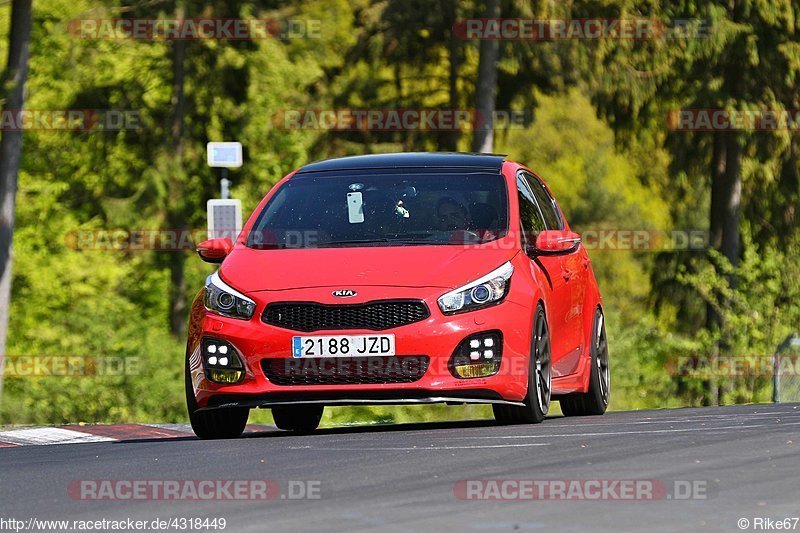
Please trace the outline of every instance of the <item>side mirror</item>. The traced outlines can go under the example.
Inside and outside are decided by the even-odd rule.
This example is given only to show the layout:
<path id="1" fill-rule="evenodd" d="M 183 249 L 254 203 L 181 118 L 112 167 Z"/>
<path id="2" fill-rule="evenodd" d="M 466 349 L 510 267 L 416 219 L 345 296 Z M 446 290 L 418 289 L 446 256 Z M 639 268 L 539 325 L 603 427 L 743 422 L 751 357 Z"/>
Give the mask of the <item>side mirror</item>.
<path id="1" fill-rule="evenodd" d="M 209 239 L 198 244 L 196 250 L 200 258 L 204 261 L 210 263 L 221 263 L 233 249 L 233 242 L 228 238 L 217 238 L 215 239 Z"/>
<path id="2" fill-rule="evenodd" d="M 540 232 L 537 236 L 535 245 L 528 247 L 528 251 L 537 255 L 565 255 L 573 252 L 577 250 L 581 241 L 580 235 L 571 231 L 555 230 L 546 230 Z"/>

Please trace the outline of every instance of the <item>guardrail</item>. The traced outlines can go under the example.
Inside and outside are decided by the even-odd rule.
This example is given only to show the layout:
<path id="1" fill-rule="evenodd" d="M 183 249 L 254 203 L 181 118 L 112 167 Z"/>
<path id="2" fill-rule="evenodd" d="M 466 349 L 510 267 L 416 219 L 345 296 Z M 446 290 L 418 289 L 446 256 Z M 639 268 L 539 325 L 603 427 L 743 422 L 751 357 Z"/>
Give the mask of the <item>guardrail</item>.
<path id="1" fill-rule="evenodd" d="M 791 401 L 800 401 L 800 376 L 795 373 L 789 373 L 785 375 L 785 379 L 782 381 L 783 368 L 782 359 L 786 356 L 786 352 L 794 348 L 800 352 L 800 333 L 793 333 L 786 338 L 776 349 L 773 359 L 773 386 L 772 399 L 773 403 L 780 403 L 782 398 L 786 399 L 791 397 Z"/>

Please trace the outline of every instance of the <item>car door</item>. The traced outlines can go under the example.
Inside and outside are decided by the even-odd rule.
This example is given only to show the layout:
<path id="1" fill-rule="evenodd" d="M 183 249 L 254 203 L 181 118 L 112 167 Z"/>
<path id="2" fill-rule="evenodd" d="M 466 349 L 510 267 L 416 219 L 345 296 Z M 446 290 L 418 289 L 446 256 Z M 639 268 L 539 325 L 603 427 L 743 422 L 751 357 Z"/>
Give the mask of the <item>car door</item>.
<path id="1" fill-rule="evenodd" d="M 551 331 L 551 349 L 554 368 L 558 365 L 558 361 L 562 359 L 568 354 L 571 342 L 561 334 L 569 310 L 570 294 L 570 288 L 567 284 L 568 279 L 564 275 L 562 265 L 562 258 L 558 256 L 537 255 L 528 253 L 531 274 L 538 278 L 545 277 L 551 292 L 546 311 Z M 524 174 L 520 172 L 517 176 L 517 184 L 523 245 L 533 244 L 539 232 L 546 229 L 546 224 L 534 194 Z"/>
<path id="2" fill-rule="evenodd" d="M 554 257 L 561 278 L 564 282 L 563 299 L 560 303 L 563 308 L 563 313 L 558 315 L 559 323 L 551 324 L 556 335 L 560 337 L 563 343 L 563 359 L 553 363 L 554 376 L 570 374 L 576 370 L 583 348 L 582 322 L 585 285 L 584 250 L 580 247 L 573 252 Z M 554 199 L 540 179 L 531 173 L 522 171 L 523 176 L 536 201 L 543 218 L 546 229 L 555 230 L 565 230 L 565 225 Z"/>

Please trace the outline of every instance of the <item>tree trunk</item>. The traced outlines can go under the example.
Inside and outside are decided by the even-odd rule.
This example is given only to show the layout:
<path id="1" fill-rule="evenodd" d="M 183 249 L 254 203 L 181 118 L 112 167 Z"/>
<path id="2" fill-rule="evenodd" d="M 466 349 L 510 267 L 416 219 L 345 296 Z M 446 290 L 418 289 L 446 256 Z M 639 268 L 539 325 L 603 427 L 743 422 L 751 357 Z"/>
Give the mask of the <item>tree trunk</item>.
<path id="1" fill-rule="evenodd" d="M 712 162 L 712 172 L 709 245 L 718 251 L 734 266 L 739 265 L 740 251 L 740 227 L 741 180 L 743 148 L 740 136 L 731 132 L 715 134 Z M 707 395 L 707 401 L 711 406 L 722 403 L 725 392 L 724 387 L 716 387 L 712 380 L 704 384 Z M 711 305 L 707 305 L 706 326 L 710 329 L 715 329 L 723 326 L 722 318 Z M 716 355 L 721 351 L 727 351 L 730 347 L 724 335 L 715 349 Z M 731 275 L 728 279 L 729 286 L 734 289 L 737 285 L 736 275 Z"/>
<path id="2" fill-rule="evenodd" d="M 493 151 L 493 134 L 497 77 L 498 77 L 497 66 L 499 58 L 499 41 L 495 39 L 485 39 L 480 42 L 480 52 L 477 84 L 476 89 L 476 104 L 477 122 L 474 132 L 472 147 L 472 152 L 484 152 L 489 153 Z M 500 7 L 499 0 L 486 0 L 484 18 L 491 19 L 496 19 L 500 17 Z"/>
<path id="3" fill-rule="evenodd" d="M 720 251 L 733 266 L 738 266 L 740 255 L 740 210 L 742 181 L 741 180 L 743 149 L 740 137 L 734 134 L 727 136 L 726 165 L 722 190 L 723 205 L 721 214 L 722 236 Z M 735 276 L 731 276 L 730 283 L 732 288 L 736 288 L 737 284 Z"/>
<path id="4" fill-rule="evenodd" d="M 726 152 L 727 144 L 725 141 L 724 134 L 715 134 L 713 140 L 713 152 L 711 164 L 711 195 L 710 218 L 710 232 L 709 245 L 715 249 L 720 249 L 722 241 L 722 226 L 721 221 L 723 217 L 721 216 L 723 203 L 722 198 L 722 184 L 725 176 L 727 157 Z"/>
<path id="5" fill-rule="evenodd" d="M 725 203 L 723 186 L 725 179 L 727 159 L 727 145 L 725 134 L 719 133 L 714 135 L 713 142 L 713 149 L 711 165 L 711 198 L 709 215 L 710 225 L 709 246 L 719 251 L 722 245 L 723 231 L 724 207 Z M 714 378 L 703 381 L 703 389 L 704 393 L 703 404 L 707 406 L 719 404 L 719 390 Z M 715 330 L 721 326 L 721 317 L 714 306 L 707 303 L 706 326 L 709 330 Z M 719 353 L 719 345 L 715 344 L 712 356 L 717 357 Z"/>
<path id="6" fill-rule="evenodd" d="M 11 294 L 12 259 L 15 204 L 18 174 L 21 162 L 23 131 L 3 131 L 0 141 L 0 395 L 3 387 L 3 361 L 6 350 Z M 4 110 L 17 113 L 23 109 L 29 56 L 29 46 L 32 23 L 32 0 L 13 0 L 12 7 L 7 68 L 3 78 L 3 89 L 6 95 Z"/>
<path id="7" fill-rule="evenodd" d="M 458 13 L 458 0 L 448 0 L 446 8 L 447 10 L 447 27 L 450 28 L 449 33 L 448 49 L 449 61 L 449 104 L 451 112 L 455 112 L 458 108 L 459 104 L 458 91 L 458 74 L 461 62 L 461 39 L 457 37 L 453 28 L 457 21 Z M 445 141 L 443 146 L 444 150 L 454 152 L 458 151 L 458 141 L 460 136 L 460 132 L 457 128 L 446 134 Z"/>
<path id="8" fill-rule="evenodd" d="M 170 174 L 168 183 L 167 216 L 168 231 L 179 231 L 186 229 L 183 165 L 183 145 L 185 114 L 185 72 L 186 40 L 174 40 L 172 44 L 172 58 L 173 80 L 171 103 L 173 112 L 171 124 L 171 145 L 174 155 L 174 165 L 170 165 Z M 186 326 L 186 317 L 188 309 L 186 301 L 185 258 L 182 250 L 169 251 L 170 289 L 170 332 L 179 338 L 185 334 Z M 186 15 L 184 6 L 180 4 L 176 8 L 176 19 L 183 19 Z"/>
<path id="9" fill-rule="evenodd" d="M 742 140 L 738 134 L 731 134 L 727 136 L 726 165 L 722 189 L 722 199 L 723 203 L 721 211 L 722 240 L 720 247 L 720 252 L 734 267 L 738 266 L 740 258 L 740 211 L 742 183 L 741 179 L 743 150 Z M 719 406 L 723 404 L 725 397 L 731 390 L 730 383 L 724 379 L 720 384 L 717 397 Z M 731 348 L 730 339 L 724 334 L 720 340 L 720 350 L 727 353 Z M 738 285 L 736 273 L 732 273 L 728 278 L 728 285 L 735 290 Z"/>
<path id="10" fill-rule="evenodd" d="M 712 179 L 710 221 L 710 246 L 719 251 L 733 267 L 738 266 L 740 254 L 740 217 L 742 160 L 744 148 L 744 140 L 741 135 L 735 132 L 716 132 L 712 160 Z M 729 97 L 729 104 L 739 105 L 743 93 L 740 65 L 730 61 L 724 68 L 723 93 Z M 712 308 L 707 314 L 707 325 L 711 328 L 719 326 L 721 333 L 718 345 L 714 347 L 716 354 L 730 350 L 730 340 L 724 330 L 724 320 Z M 717 387 L 711 379 L 708 401 L 719 405 L 724 404 L 724 397 L 730 389 L 724 378 Z M 734 22 L 741 22 L 743 15 L 743 3 L 737 0 L 729 0 L 727 8 L 730 19 Z M 728 278 L 728 284 L 734 290 L 737 286 L 736 274 L 731 274 Z M 724 307 L 728 304 L 723 301 L 720 305 Z"/>
<path id="11" fill-rule="evenodd" d="M 722 246 L 724 210 L 724 189 L 723 185 L 725 180 L 727 158 L 725 133 L 714 134 L 713 145 L 713 151 L 711 165 L 711 198 L 709 216 L 710 227 L 709 246 L 716 250 L 721 250 Z M 707 329 L 714 329 L 720 326 L 721 318 L 714 307 L 708 303 L 707 307 L 706 324 Z"/>

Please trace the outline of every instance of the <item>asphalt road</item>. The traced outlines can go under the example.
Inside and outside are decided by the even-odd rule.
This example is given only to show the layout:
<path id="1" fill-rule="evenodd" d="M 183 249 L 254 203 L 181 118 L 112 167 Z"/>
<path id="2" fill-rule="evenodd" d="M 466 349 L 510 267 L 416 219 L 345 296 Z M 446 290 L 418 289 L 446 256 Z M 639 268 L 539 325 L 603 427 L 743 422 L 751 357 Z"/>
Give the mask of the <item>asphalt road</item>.
<path id="1" fill-rule="evenodd" d="M 752 532 L 758 518 L 781 519 L 800 515 L 800 404 L 607 413 L 602 417 L 548 419 L 541 425 L 499 427 L 491 421 L 355 427 L 324 430 L 309 436 L 294 436 L 276 431 L 231 441 L 200 441 L 193 438 L 0 448 L 0 519 L 143 520 L 198 517 L 227 519 L 226 531 L 391 531 L 502 530 L 615 531 L 740 531 L 738 520 L 745 517 Z M 76 480 L 241 480 L 246 479 L 277 480 L 282 495 L 266 501 L 81 500 L 67 489 Z M 651 499 L 619 500 L 619 491 L 602 500 L 557 499 L 557 488 L 549 499 L 498 500 L 464 499 L 459 480 L 560 480 L 574 488 L 574 480 L 638 480 L 663 488 Z M 312 483 L 301 485 L 318 491 L 318 499 L 289 500 L 289 481 Z M 485 483 L 472 496 L 495 495 Z M 591 484 L 580 483 L 585 498 Z M 694 487 L 688 494 L 677 488 Z"/>

